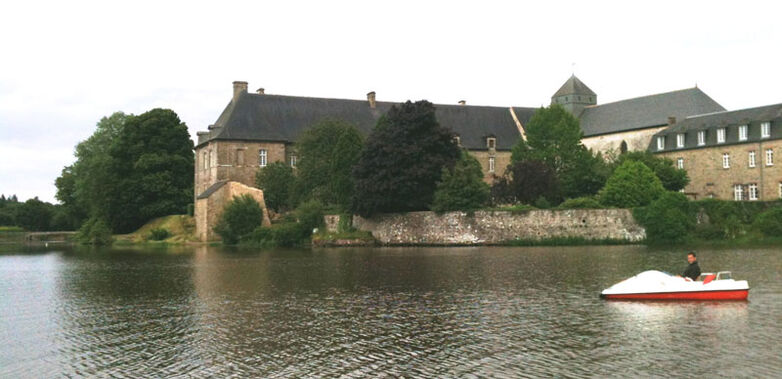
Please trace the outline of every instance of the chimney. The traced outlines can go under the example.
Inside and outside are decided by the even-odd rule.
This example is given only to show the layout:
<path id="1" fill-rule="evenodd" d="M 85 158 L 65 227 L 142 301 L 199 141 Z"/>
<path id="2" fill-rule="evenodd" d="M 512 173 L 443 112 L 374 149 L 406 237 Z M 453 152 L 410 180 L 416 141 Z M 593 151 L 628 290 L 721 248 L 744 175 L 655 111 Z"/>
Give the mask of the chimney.
<path id="1" fill-rule="evenodd" d="M 256 91 L 257 94 L 261 95 L 265 94 L 265 89 L 263 88 L 258 88 Z"/>
<path id="2" fill-rule="evenodd" d="M 676 117 L 673 116 L 669 116 L 668 119 L 668 123 L 669 125 L 673 125 L 676 124 Z"/>
<path id="3" fill-rule="evenodd" d="M 460 105 L 466 105 L 466 101 L 465 100 L 461 100 L 457 103 Z"/>
<path id="4" fill-rule="evenodd" d="M 376 106 L 376 94 L 374 91 L 370 91 L 372 92 L 367 93 L 367 100 L 369 103 L 370 107 L 374 109 Z"/>
<path id="5" fill-rule="evenodd" d="M 236 101 L 241 94 L 246 94 L 247 92 L 248 87 L 248 83 L 244 81 L 234 81 L 233 84 L 233 99 Z"/>

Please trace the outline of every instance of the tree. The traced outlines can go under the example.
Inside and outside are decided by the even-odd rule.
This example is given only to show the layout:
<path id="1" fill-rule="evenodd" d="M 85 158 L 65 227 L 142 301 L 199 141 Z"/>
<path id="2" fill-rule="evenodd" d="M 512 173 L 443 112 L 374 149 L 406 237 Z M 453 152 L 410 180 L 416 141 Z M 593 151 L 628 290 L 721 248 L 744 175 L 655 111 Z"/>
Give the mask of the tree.
<path id="1" fill-rule="evenodd" d="M 543 162 L 535 160 L 523 160 L 512 164 L 506 172 L 504 176 L 495 184 L 493 191 L 494 201 L 497 203 L 507 203 L 520 202 L 526 204 L 532 204 L 542 197 L 550 200 L 558 199 L 560 195 L 559 183 L 556 177 L 554 170 Z"/>
<path id="2" fill-rule="evenodd" d="M 434 200 L 432 204 L 431 209 L 437 212 L 453 211 L 457 210 L 470 211 L 477 209 L 489 202 L 490 188 L 483 180 L 483 173 L 479 162 L 472 156 L 468 152 L 463 150 L 460 158 L 451 169 L 443 168 L 441 179 L 434 194 Z"/>
<path id="3" fill-rule="evenodd" d="M 687 174 L 686 170 L 676 168 L 673 161 L 667 158 L 656 156 L 647 151 L 635 151 L 619 155 L 614 164 L 614 168 L 621 166 L 625 162 L 630 160 L 640 162 L 644 164 L 651 169 L 660 180 L 664 188 L 669 191 L 678 191 L 682 189 L 688 184 L 690 180 Z"/>
<path id="4" fill-rule="evenodd" d="M 53 204 L 42 202 L 36 197 L 28 200 L 18 207 L 16 217 L 16 224 L 30 231 L 48 231 L 53 211 Z"/>
<path id="5" fill-rule="evenodd" d="M 262 224 L 263 216 L 263 210 L 259 203 L 251 196 L 246 194 L 241 196 L 235 196 L 225 207 L 221 217 L 214 229 L 215 232 L 220 235 L 224 243 L 229 244 L 236 244 L 242 236 L 246 235 L 251 232 Z"/>
<path id="6" fill-rule="evenodd" d="M 256 175 L 256 183 L 258 187 L 263 190 L 266 206 L 276 212 L 280 212 L 289 208 L 291 191 L 295 178 L 292 168 L 284 162 L 275 162 L 264 167 L 260 168 Z"/>
<path id="7" fill-rule="evenodd" d="M 541 162 L 552 169 L 561 185 L 561 195 L 570 198 L 594 194 L 602 188 L 610 172 L 601 156 L 585 148 L 581 142 L 583 136 L 578 119 L 560 105 L 555 104 L 547 108 L 540 108 L 533 116 L 525 128 L 527 140 L 520 139 L 512 148 L 511 163 L 515 163 L 528 160 Z M 549 200 L 558 202 L 559 199 L 553 198 L 548 195 Z"/>
<path id="8" fill-rule="evenodd" d="M 451 130 L 440 126 L 436 119 L 434 106 L 426 101 L 408 102 L 393 106 L 379 121 L 367 140 L 358 162 L 353 171 L 355 183 L 355 193 L 352 205 L 352 212 L 367 217 L 380 212 L 401 212 L 426 210 L 432 202 L 436 184 L 440 179 L 443 168 L 450 168 L 458 160 L 461 153 L 454 140 L 454 135 Z"/>
<path id="9" fill-rule="evenodd" d="M 111 228 L 116 232 L 126 233 L 134 230 L 150 219 L 171 214 L 185 214 L 188 204 L 192 202 L 194 167 L 193 145 L 186 126 L 173 111 L 165 109 L 154 109 L 141 115 L 128 117 L 123 127 L 113 142 L 109 151 L 110 160 L 109 171 L 114 180 L 102 184 L 106 187 L 108 197 L 104 206 Z"/>
<path id="10" fill-rule="evenodd" d="M 633 161 L 626 161 L 614 171 L 613 175 L 608 180 L 604 188 L 600 191 L 599 196 L 600 202 L 605 205 L 626 208 L 638 207 L 647 205 L 656 199 L 665 191 L 659 179 L 654 172 L 641 162 Z"/>
<path id="11" fill-rule="evenodd" d="M 313 199 L 329 205 L 335 205 L 345 208 L 349 207 L 349 200 L 352 196 L 353 188 L 351 173 L 352 167 L 357 161 L 363 146 L 362 136 L 355 126 L 340 120 L 326 119 L 319 122 L 301 134 L 296 143 L 299 156 L 297 167 L 298 183 L 295 187 L 295 203 L 308 199 Z"/>
<path id="12" fill-rule="evenodd" d="M 63 168 L 61 176 L 54 181 L 57 188 L 56 197 L 62 204 L 68 217 L 74 225 L 78 225 L 91 216 L 106 219 L 109 211 L 106 207 L 110 195 L 109 195 L 107 183 L 113 182 L 117 177 L 111 168 L 111 158 L 109 151 L 118 136 L 122 131 L 128 118 L 133 117 L 120 112 L 116 112 L 110 116 L 102 118 L 97 124 L 95 132 L 87 139 L 76 146 L 75 152 L 76 160 L 73 165 Z"/>

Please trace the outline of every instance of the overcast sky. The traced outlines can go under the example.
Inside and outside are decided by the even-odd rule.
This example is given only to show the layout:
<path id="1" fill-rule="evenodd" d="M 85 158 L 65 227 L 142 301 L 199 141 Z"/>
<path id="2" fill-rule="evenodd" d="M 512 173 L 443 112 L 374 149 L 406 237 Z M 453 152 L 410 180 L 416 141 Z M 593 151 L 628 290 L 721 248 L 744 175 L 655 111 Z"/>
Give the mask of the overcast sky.
<path id="1" fill-rule="evenodd" d="M 373 89 L 381 101 L 427 100 L 450 105 L 463 99 L 473 105 L 534 106 L 548 105 L 550 97 L 573 72 L 598 94 L 598 104 L 697 86 L 729 110 L 772 104 L 782 102 L 780 2 L 654 1 L 579 1 L 525 2 L 321 1 L 228 2 L 160 1 L 26 1 L 7 2 L 0 9 L 0 193 L 55 202 L 54 181 L 64 166 L 72 164 L 74 145 L 90 136 L 100 118 L 116 111 L 138 114 L 156 107 L 172 108 L 188 126 L 192 136 L 215 121 L 231 98 L 233 80 L 247 81 L 251 91 L 263 86 L 269 94 L 360 99 Z"/>

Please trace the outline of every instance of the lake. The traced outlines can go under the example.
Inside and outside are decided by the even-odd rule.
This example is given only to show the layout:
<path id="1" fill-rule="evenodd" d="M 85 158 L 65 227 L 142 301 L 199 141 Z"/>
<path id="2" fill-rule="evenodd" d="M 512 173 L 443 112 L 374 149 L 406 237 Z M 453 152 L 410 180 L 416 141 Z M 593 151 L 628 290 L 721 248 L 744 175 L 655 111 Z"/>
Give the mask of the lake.
<path id="1" fill-rule="evenodd" d="M 602 289 L 649 268 L 678 273 L 686 267 L 685 251 L 637 246 L 290 249 L 250 250 L 205 247 L 88 249 L 67 247 L 13 248 L 0 254 L 0 377 L 108 376 L 133 377 L 509 377 L 674 376 L 774 377 L 782 371 L 782 248 L 699 249 L 698 258 L 703 271 L 731 270 L 735 279 L 748 279 L 751 288 L 748 302 L 611 302 L 597 297 Z"/>

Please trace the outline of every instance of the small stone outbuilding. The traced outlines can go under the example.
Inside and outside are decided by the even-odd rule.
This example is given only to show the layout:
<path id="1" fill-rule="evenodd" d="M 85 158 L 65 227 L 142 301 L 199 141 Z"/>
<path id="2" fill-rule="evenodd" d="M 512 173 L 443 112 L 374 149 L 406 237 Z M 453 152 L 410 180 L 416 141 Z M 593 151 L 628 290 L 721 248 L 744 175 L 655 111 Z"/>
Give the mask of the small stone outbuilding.
<path id="1" fill-rule="evenodd" d="M 264 199 L 263 191 L 259 189 L 247 186 L 239 182 L 223 180 L 215 183 L 208 188 L 196 198 L 194 216 L 196 223 L 196 230 L 199 240 L 204 242 L 218 240 L 221 238 L 212 230 L 222 215 L 225 205 L 235 197 L 247 194 L 253 197 L 263 207 L 263 216 L 262 225 L 267 226 L 271 224 L 269 216 Z"/>

